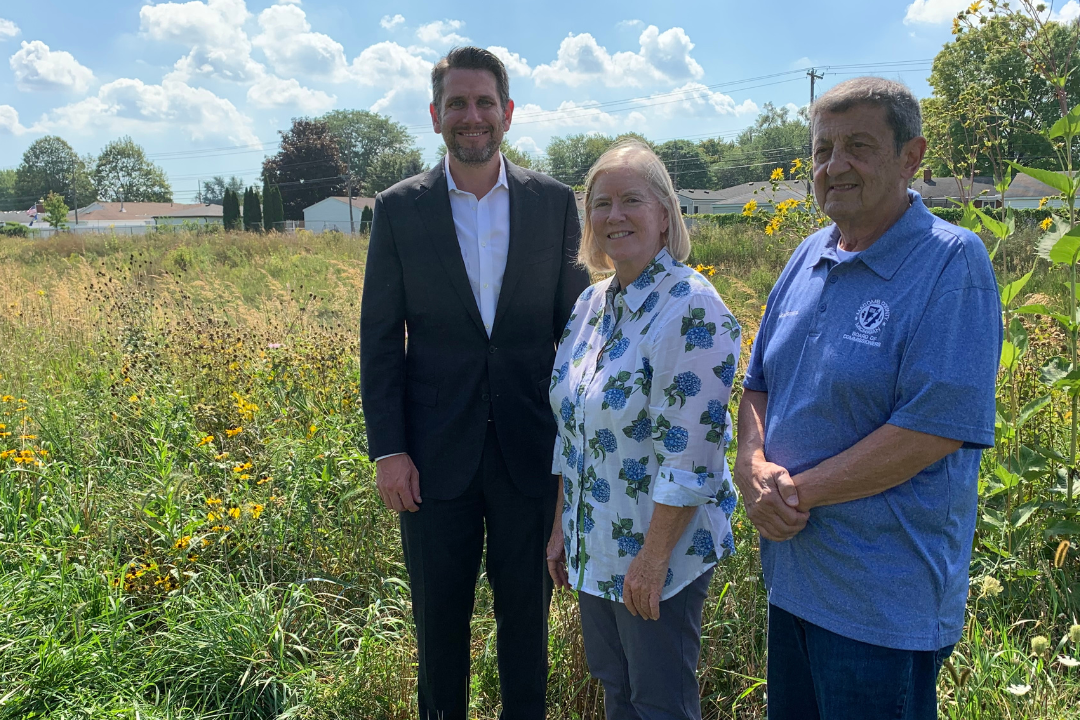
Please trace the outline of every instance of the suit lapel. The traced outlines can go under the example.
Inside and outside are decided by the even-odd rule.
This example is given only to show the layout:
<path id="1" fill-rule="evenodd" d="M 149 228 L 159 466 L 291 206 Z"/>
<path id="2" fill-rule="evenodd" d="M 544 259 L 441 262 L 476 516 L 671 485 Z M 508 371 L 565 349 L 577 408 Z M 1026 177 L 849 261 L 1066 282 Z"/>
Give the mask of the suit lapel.
<path id="1" fill-rule="evenodd" d="M 534 215 L 537 211 L 537 202 L 539 195 L 531 186 L 528 176 L 517 166 L 506 160 L 506 172 L 510 207 L 509 244 L 505 271 L 496 308 L 496 312 L 492 330 L 493 338 L 509 309 L 513 293 L 524 270 L 525 262 L 530 250 L 527 229 L 534 226 Z"/>
<path id="2" fill-rule="evenodd" d="M 486 331 L 472 291 L 456 234 L 443 163 L 438 163 L 428 174 L 423 183 L 423 190 L 415 200 L 418 211 L 426 229 L 428 239 L 444 267 L 445 275 L 477 327 L 486 335 Z"/>

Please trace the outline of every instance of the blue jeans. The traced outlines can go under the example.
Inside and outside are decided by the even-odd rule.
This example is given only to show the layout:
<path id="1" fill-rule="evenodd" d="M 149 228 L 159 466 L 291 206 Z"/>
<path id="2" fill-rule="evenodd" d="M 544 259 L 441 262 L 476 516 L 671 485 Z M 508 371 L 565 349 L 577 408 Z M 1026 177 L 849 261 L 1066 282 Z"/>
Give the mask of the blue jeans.
<path id="1" fill-rule="evenodd" d="M 847 638 L 814 625 L 770 604 L 768 628 L 768 720 L 935 720 L 938 716 L 936 685 L 939 670 L 952 651 L 953 645 L 934 651 L 906 651 L 878 646 Z"/>

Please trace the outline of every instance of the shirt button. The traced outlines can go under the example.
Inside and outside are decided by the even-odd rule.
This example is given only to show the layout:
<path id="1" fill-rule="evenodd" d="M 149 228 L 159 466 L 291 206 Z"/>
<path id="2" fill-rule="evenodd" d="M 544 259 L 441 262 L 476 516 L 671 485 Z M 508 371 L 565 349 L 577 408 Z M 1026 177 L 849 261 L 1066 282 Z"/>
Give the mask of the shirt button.
<path id="1" fill-rule="evenodd" d="M 483 288 L 486 289 L 490 286 L 489 285 L 488 283 L 484 283 Z"/>
<path id="2" fill-rule="evenodd" d="M 489 352 L 490 354 L 494 354 L 496 352 L 496 348 L 494 345 L 490 345 L 489 348 Z"/>
<path id="3" fill-rule="evenodd" d="M 827 307 L 828 306 L 824 303 L 823 303 L 819 305 L 819 311 L 821 312 L 825 312 Z"/>
<path id="4" fill-rule="evenodd" d="M 829 278 L 829 282 L 832 283 L 836 283 L 838 279 L 837 276 L 834 275 Z"/>
<path id="5" fill-rule="evenodd" d="M 482 401 L 486 402 L 490 400 L 490 395 L 489 393 L 485 393 L 483 394 L 482 395 Z"/>
<path id="6" fill-rule="evenodd" d="M 483 244 L 482 242 L 482 247 L 485 247 L 486 249 L 487 244 L 485 241 Z"/>

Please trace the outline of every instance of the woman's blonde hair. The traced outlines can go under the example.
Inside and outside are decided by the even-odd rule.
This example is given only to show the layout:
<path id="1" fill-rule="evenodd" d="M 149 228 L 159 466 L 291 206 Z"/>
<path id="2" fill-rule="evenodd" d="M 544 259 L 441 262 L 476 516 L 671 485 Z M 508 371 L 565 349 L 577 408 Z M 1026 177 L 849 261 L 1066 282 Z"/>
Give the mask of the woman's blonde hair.
<path id="1" fill-rule="evenodd" d="M 670 177 L 663 162 L 648 145 L 636 139 L 627 138 L 616 143 L 599 158 L 590 169 L 585 179 L 585 212 L 583 232 L 578 254 L 578 261 L 595 274 L 615 270 L 611 259 L 605 254 L 592 230 L 591 223 L 593 189 L 596 179 L 604 172 L 620 165 L 630 167 L 646 180 L 649 187 L 659 203 L 667 210 L 669 218 L 668 229 L 662 234 L 663 244 L 674 259 L 681 262 L 686 260 L 690 252 L 690 239 Z"/>

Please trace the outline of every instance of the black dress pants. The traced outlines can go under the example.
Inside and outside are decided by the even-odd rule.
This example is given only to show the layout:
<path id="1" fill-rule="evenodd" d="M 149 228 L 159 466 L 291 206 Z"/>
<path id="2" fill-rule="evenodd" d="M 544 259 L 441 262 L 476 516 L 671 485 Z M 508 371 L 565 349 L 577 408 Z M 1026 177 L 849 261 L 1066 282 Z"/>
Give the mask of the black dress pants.
<path id="1" fill-rule="evenodd" d="M 467 720 L 470 655 L 470 625 L 486 530 L 487 547 L 486 570 L 493 591 L 503 720 L 543 720 L 545 714 L 548 627 L 547 621 L 552 585 L 546 568 L 545 551 L 554 518 L 556 479 L 542 474 L 545 485 L 542 497 L 528 497 L 515 486 L 504 462 L 493 422 L 489 422 L 483 455 L 477 474 L 463 494 L 451 500 L 424 499 L 416 513 L 401 513 L 401 529 L 406 565 L 409 573 L 418 646 L 418 703 L 420 720 Z"/>

